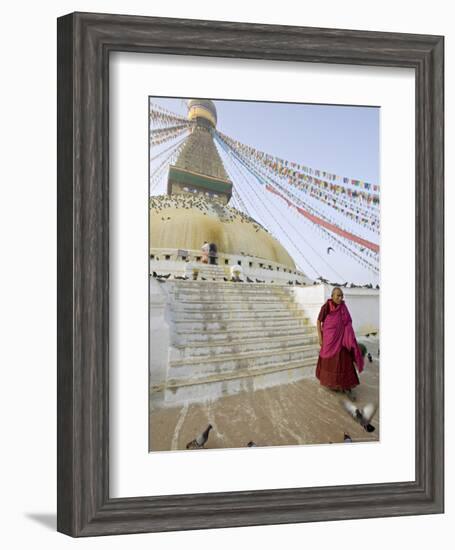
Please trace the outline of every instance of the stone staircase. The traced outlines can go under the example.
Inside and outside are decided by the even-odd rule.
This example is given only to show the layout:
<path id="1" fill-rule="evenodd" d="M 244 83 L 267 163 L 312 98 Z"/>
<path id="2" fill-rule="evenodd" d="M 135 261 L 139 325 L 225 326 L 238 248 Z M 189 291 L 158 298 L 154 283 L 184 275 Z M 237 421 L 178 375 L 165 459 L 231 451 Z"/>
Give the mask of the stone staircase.
<path id="1" fill-rule="evenodd" d="M 167 294 L 168 317 L 171 328 L 171 342 L 166 380 L 164 384 L 152 387 L 152 400 L 165 405 L 175 405 L 216 399 L 223 396 L 288 383 L 314 374 L 319 349 L 316 330 L 311 324 L 300 307 L 294 302 L 291 289 L 283 285 L 211 281 L 173 280 L 163 285 Z"/>
<path id="2" fill-rule="evenodd" d="M 198 270 L 198 280 L 203 282 L 202 277 L 208 281 L 218 280 L 223 282 L 223 277 L 229 277 L 229 268 L 225 269 L 225 267 L 218 265 L 205 264 L 201 262 L 186 263 L 185 268 L 185 274 L 188 278 L 192 279 L 193 274 L 194 270 Z"/>

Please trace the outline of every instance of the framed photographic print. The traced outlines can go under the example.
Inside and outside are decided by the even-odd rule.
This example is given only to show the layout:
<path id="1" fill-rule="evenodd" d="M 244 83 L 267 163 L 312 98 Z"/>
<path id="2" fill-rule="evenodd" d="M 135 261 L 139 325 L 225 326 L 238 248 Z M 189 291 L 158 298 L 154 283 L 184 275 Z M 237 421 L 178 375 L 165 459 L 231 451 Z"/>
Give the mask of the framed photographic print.
<path id="1" fill-rule="evenodd" d="M 443 37 L 114 15 L 75 13 L 58 20 L 58 319 L 58 530 L 72 536 L 82 536 L 434 513 L 443 512 Z"/>
<path id="2" fill-rule="evenodd" d="M 369 421 L 379 417 L 379 183 L 379 108 L 373 107 L 150 97 L 150 127 L 150 451 L 195 448 L 215 448 L 370 441 L 379 440 L 379 430 Z M 338 159 L 340 169 L 361 171 L 370 176 L 365 182 L 275 156 L 278 148 L 292 160 L 309 154 L 319 166 L 328 158 Z M 263 138 L 267 153 L 222 132 L 222 123 L 255 144 Z M 340 406 L 357 415 L 341 431 L 336 404 L 341 399 Z M 338 327 L 353 314 L 347 329 Z M 364 372 L 365 383 L 361 385 L 357 371 Z M 351 334 L 353 342 L 341 342 Z"/>

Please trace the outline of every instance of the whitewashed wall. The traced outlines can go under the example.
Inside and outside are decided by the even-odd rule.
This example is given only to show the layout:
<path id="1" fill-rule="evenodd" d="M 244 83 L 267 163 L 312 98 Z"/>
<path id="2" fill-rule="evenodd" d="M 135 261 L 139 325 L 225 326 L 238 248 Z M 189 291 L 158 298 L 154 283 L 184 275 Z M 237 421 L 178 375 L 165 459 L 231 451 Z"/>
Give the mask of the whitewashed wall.
<path id="1" fill-rule="evenodd" d="M 352 317 L 354 330 L 357 335 L 364 335 L 368 333 L 379 331 L 379 291 L 374 289 L 356 288 L 343 288 L 344 298 Z M 293 287 L 294 296 L 297 303 L 304 309 L 313 324 L 315 324 L 321 307 L 331 295 L 333 287 L 329 285 L 318 285 L 311 287 Z"/>

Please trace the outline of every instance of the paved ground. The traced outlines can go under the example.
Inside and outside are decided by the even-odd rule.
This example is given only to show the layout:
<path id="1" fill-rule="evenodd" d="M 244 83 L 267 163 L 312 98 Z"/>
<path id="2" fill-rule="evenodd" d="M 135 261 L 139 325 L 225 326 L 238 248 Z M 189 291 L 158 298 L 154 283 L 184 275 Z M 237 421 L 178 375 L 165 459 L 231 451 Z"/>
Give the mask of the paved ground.
<path id="1" fill-rule="evenodd" d="M 348 433 L 354 442 L 379 440 L 379 408 L 371 422 L 377 428 L 373 433 L 367 433 L 345 410 L 342 403 L 345 397 L 320 386 L 316 379 L 307 379 L 297 382 L 258 391 L 225 397 L 213 402 L 152 411 L 150 422 L 150 449 L 156 451 L 183 450 L 187 444 L 206 428 L 209 423 L 214 427 L 205 448 L 230 448 L 245 447 L 249 441 L 253 441 L 259 446 L 335 443 L 343 442 L 344 432 Z M 364 371 L 360 376 L 360 385 L 353 391 L 356 406 L 361 407 L 370 402 L 378 404 L 379 398 L 379 361 L 377 355 L 377 343 L 363 340 L 374 357 L 373 363 L 366 362 Z"/>

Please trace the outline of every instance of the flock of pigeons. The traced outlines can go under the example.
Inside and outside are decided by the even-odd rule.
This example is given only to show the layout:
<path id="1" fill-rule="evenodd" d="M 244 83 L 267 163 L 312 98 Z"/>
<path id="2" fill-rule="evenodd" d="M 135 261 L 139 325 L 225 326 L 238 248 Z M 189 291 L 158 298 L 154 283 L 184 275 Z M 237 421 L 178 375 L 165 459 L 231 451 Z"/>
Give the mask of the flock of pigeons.
<path id="1" fill-rule="evenodd" d="M 152 275 L 158 282 L 163 283 L 167 281 L 171 277 L 171 272 L 165 275 L 159 274 L 153 270 Z M 247 276 L 245 281 L 249 283 L 265 283 L 265 280 L 256 279 L 254 280 Z M 223 276 L 223 280 L 226 282 L 238 282 L 242 283 L 245 282 L 243 279 L 237 279 L 233 278 L 229 279 Z M 182 276 L 174 275 L 174 280 L 188 280 L 191 279 L 187 276 Z M 201 276 L 201 280 L 206 281 L 207 279 Z M 217 278 L 213 278 L 214 282 Z M 271 281 L 272 283 L 275 281 Z"/>
<path id="2" fill-rule="evenodd" d="M 215 210 L 219 217 L 220 221 L 225 223 L 240 220 L 241 223 L 252 223 L 257 233 L 260 229 L 268 231 L 255 220 L 246 214 L 230 206 L 224 205 L 220 205 L 216 202 L 212 200 L 208 201 L 200 194 L 193 195 L 181 193 L 170 195 L 159 195 L 150 197 L 149 206 L 151 211 L 155 214 L 164 214 L 166 209 L 171 208 L 181 208 L 187 210 L 198 209 L 205 215 Z M 171 219 L 171 217 L 161 217 L 163 221 Z"/>
<path id="3" fill-rule="evenodd" d="M 375 405 L 371 403 L 368 404 L 362 409 L 357 408 L 350 400 L 345 400 L 343 403 L 345 409 L 354 419 L 357 422 L 369 433 L 375 431 L 375 427 L 370 423 L 377 409 Z M 186 449 L 190 450 L 199 449 L 203 449 L 209 438 L 209 434 L 213 427 L 210 423 L 205 430 L 194 439 L 187 443 Z M 344 432 L 343 439 L 343 443 L 352 443 L 353 441 L 351 437 L 348 433 Z M 246 447 L 255 447 L 258 445 L 253 441 L 249 441 L 246 445 Z"/>
<path id="4" fill-rule="evenodd" d="M 365 288 L 372 289 L 374 288 L 378 290 L 380 289 L 380 287 L 378 283 L 375 288 L 371 283 L 370 283 L 363 285 L 355 285 L 354 283 L 346 282 L 342 284 L 341 283 L 331 282 L 321 276 L 316 279 L 320 281 L 320 282 L 328 284 L 332 286 L 347 288 Z M 313 284 L 317 284 L 316 282 Z"/>
<path id="5" fill-rule="evenodd" d="M 344 287 L 353 288 L 374 288 L 371 284 L 361 286 L 352 284 L 347 282 L 343 284 L 333 283 L 321 277 L 317 279 L 324 283 L 330 284 L 332 286 Z M 225 277 L 222 278 L 226 282 L 238 282 L 242 283 L 246 281 L 248 283 L 265 283 L 266 281 L 255 278 L 254 280 L 247 276 L 245 280 L 233 278 L 229 279 Z M 152 274 L 155 279 L 159 282 L 163 283 L 170 278 L 170 273 L 165 275 L 157 274 L 154 270 Z M 300 282 L 297 280 L 288 280 L 287 285 L 306 286 L 306 282 Z M 191 279 L 187 276 L 182 276 L 174 275 L 174 279 L 179 280 L 188 280 Z M 207 279 L 201 276 L 201 280 L 206 281 Z M 318 284 L 317 281 L 314 281 L 314 285 Z M 379 289 L 379 285 L 376 285 L 376 289 Z M 212 279 L 216 282 L 216 277 Z M 271 283 L 275 283 L 272 279 Z"/>

